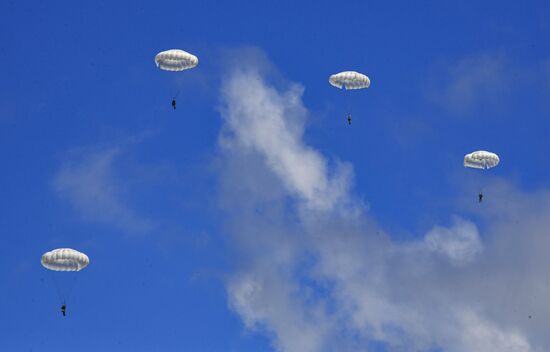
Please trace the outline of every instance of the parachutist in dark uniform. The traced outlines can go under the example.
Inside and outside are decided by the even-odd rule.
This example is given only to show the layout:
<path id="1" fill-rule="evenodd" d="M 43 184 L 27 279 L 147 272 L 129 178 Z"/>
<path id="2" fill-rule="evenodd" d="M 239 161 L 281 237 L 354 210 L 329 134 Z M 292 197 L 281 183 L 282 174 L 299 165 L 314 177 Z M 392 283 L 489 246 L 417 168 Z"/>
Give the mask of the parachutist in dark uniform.
<path id="1" fill-rule="evenodd" d="M 66 305 L 64 302 L 61 307 L 61 311 L 64 317 L 65 315 L 66 317 Z"/>
<path id="2" fill-rule="evenodd" d="M 352 114 L 348 115 L 347 122 L 348 120 L 348 125 L 351 125 L 351 115 Z"/>
<path id="3" fill-rule="evenodd" d="M 174 110 L 176 109 L 176 101 L 177 100 L 173 99 L 171 104 Z"/>
<path id="4" fill-rule="evenodd" d="M 481 191 L 478 196 L 479 202 L 480 204 L 483 200 L 483 194 Z"/>

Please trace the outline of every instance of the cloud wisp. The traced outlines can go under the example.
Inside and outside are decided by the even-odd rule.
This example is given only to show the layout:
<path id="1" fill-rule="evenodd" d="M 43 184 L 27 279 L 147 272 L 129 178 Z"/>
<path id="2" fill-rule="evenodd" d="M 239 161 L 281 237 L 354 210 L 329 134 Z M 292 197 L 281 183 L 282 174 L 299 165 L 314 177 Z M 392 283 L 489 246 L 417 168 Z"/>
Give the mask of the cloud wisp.
<path id="1" fill-rule="evenodd" d="M 223 96 L 232 104 L 225 104 L 223 114 L 227 126 L 226 133 L 234 136 L 224 135 L 223 143 L 247 151 L 255 152 L 262 156 L 269 168 L 282 180 L 288 191 L 301 198 L 308 207 L 318 209 L 326 209 L 332 207 L 345 192 L 349 170 L 342 166 L 334 177 L 327 177 L 328 166 L 325 159 L 316 151 L 301 142 L 307 110 L 299 103 L 303 89 L 300 85 L 291 85 L 287 91 L 281 94 L 273 88 L 266 87 L 258 71 L 245 69 L 224 84 Z M 239 98 L 244 96 L 251 98 L 245 100 Z M 292 119 L 284 118 L 292 115 Z"/>
<path id="2" fill-rule="evenodd" d="M 328 159 L 304 141 L 303 134 L 307 111 L 301 101 L 302 87 L 293 83 L 275 85 L 264 74 L 265 61 L 257 65 L 235 66 L 226 76 L 221 89 L 221 115 L 224 125 L 220 138 L 220 198 L 239 264 L 226 283 L 230 307 L 241 317 L 246 328 L 268 334 L 275 350 L 283 352 L 368 351 L 372 342 L 383 343 L 388 351 L 439 350 L 454 352 L 479 351 L 544 351 L 550 347 L 550 339 L 542 327 L 550 325 L 550 309 L 544 306 L 542 297 L 550 292 L 550 282 L 543 268 L 549 264 L 544 253 L 550 250 L 550 240 L 541 241 L 550 221 L 550 195 L 518 195 L 505 187 L 491 192 L 493 197 L 532 199 L 538 203 L 534 214 L 530 206 L 511 206 L 483 216 L 484 232 L 472 221 L 453 215 L 450 226 L 436 225 L 416 241 L 396 242 L 378 226 L 352 191 L 353 173 L 350 164 Z M 510 211 L 516 215 L 510 218 L 501 213 Z M 522 225 L 511 226 L 518 216 Z M 513 252 L 513 264 L 507 257 Z M 526 237 L 521 229 L 531 231 Z M 520 277 L 524 269 L 528 274 Z"/>
<path id="3" fill-rule="evenodd" d="M 53 182 L 54 189 L 72 204 L 86 220 L 114 226 L 127 233 L 143 234 L 151 231 L 153 227 L 150 221 L 139 216 L 124 202 L 121 192 L 124 188 L 122 183 L 116 176 L 114 172 L 114 164 L 122 152 L 122 148 L 117 146 L 98 150 L 86 149 L 73 153 L 71 158 L 65 162 L 55 176 Z"/>
<path id="4" fill-rule="evenodd" d="M 507 61 L 504 55 L 486 53 L 486 54 L 477 55 L 464 58 L 450 65 L 447 70 L 441 73 L 440 80 L 444 81 L 437 89 L 437 93 L 433 93 L 432 98 L 451 112 L 463 115 L 481 104 L 485 105 L 489 103 L 494 104 L 501 102 L 503 98 L 511 89 L 515 83 L 513 77 L 518 75 L 513 75 L 510 69 L 510 65 Z"/>

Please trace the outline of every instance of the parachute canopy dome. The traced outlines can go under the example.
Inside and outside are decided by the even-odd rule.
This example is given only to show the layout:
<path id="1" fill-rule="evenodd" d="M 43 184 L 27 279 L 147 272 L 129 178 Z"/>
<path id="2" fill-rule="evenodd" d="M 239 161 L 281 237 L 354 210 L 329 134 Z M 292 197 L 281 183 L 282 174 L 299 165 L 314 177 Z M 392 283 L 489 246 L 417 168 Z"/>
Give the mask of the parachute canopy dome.
<path id="1" fill-rule="evenodd" d="M 495 167 L 499 164 L 500 160 L 497 154 L 491 152 L 485 151 L 475 151 L 464 156 L 464 167 L 482 169 L 487 169 Z"/>
<path id="2" fill-rule="evenodd" d="M 191 54 L 182 50 L 176 49 L 170 49 L 172 50 L 163 51 L 159 53 L 155 56 L 155 62 L 158 67 L 163 70 L 170 71 L 181 71 L 185 70 L 190 69 L 198 65 L 198 58 Z"/>
<path id="3" fill-rule="evenodd" d="M 58 271 L 79 271 L 83 269 L 88 266 L 89 262 L 88 256 L 83 253 L 77 251 L 69 248 L 60 248 L 49 252 L 43 253 L 41 261 L 43 266 L 49 270 Z"/>
<path id="4" fill-rule="evenodd" d="M 341 89 L 344 88 L 347 90 L 354 89 L 359 89 L 368 88 L 370 85 L 370 79 L 365 75 L 358 72 L 352 71 L 345 71 L 329 76 L 329 82 L 331 85 Z"/>

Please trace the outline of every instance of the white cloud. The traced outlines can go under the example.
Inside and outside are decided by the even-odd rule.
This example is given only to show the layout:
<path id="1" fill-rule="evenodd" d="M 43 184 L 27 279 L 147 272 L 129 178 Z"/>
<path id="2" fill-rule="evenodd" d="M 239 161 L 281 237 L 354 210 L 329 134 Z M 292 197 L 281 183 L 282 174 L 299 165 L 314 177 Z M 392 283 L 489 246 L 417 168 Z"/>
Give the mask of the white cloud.
<path id="1" fill-rule="evenodd" d="M 448 257 L 450 261 L 457 265 L 462 265 L 470 262 L 476 258 L 482 251 L 483 247 L 481 243 L 476 225 L 473 223 L 459 218 L 455 218 L 452 228 L 447 228 L 436 226 L 425 236 L 425 241 L 429 249 L 442 254 Z"/>
<path id="2" fill-rule="evenodd" d="M 124 183 L 116 177 L 113 171 L 113 165 L 121 153 L 119 146 L 99 150 L 81 150 L 73 154 L 71 158 L 65 162 L 55 176 L 53 183 L 54 189 L 70 202 L 81 214 L 87 220 L 114 226 L 126 232 L 137 233 L 144 233 L 153 229 L 150 221 L 139 216 L 124 202 L 122 195 L 124 187 Z"/>
<path id="3" fill-rule="evenodd" d="M 505 95 L 515 83 L 512 78 L 513 75 L 509 68 L 510 66 L 503 55 L 497 54 L 482 54 L 464 58 L 450 65 L 446 72 L 442 72 L 439 80 L 443 81 L 433 97 L 439 103 L 453 112 L 463 114 L 483 103 L 483 105 L 499 103 Z"/>
<path id="4" fill-rule="evenodd" d="M 300 292 L 293 292 L 299 287 L 292 287 L 292 281 L 277 274 L 268 269 L 256 275 L 247 274 L 238 276 L 229 283 L 228 290 L 231 308 L 240 313 L 247 328 L 260 330 L 265 327 L 270 331 L 274 331 L 277 335 L 274 343 L 277 350 L 284 351 L 320 351 L 323 347 L 323 337 L 327 330 L 328 322 L 321 313 L 320 320 L 315 311 L 301 309 L 304 303 L 293 297 Z"/>
<path id="5" fill-rule="evenodd" d="M 513 331 L 503 331 L 499 329 L 490 322 L 482 319 L 479 315 L 469 311 L 465 311 L 460 314 L 459 320 L 461 324 L 462 332 L 455 348 L 450 348 L 449 350 L 463 351 L 467 350 L 472 351 L 482 351 L 493 352 L 503 351 L 526 352 L 531 350 L 529 345 L 521 334 Z"/>
<path id="6" fill-rule="evenodd" d="M 221 198 L 240 265 L 227 280 L 228 297 L 231 308 L 239 314 L 247 328 L 266 333 L 272 339 L 275 350 L 285 352 L 368 351 L 368 341 L 378 341 L 387 345 L 389 351 L 432 350 L 436 348 L 453 352 L 480 351 L 547 351 L 550 347 L 550 337 L 545 329 L 550 323 L 550 309 L 546 299 L 550 294 L 550 284 L 545 268 L 549 265 L 550 239 L 546 232 L 550 225 L 550 193 L 524 194 L 505 184 L 486 191 L 501 205 L 480 214 L 483 224 L 483 237 L 473 222 L 456 216 L 449 228 L 434 226 L 425 236 L 408 243 L 394 242 L 365 211 L 364 207 L 351 192 L 352 171 L 349 165 L 330 161 L 302 140 L 306 113 L 301 101 L 302 88 L 293 84 L 280 88 L 269 83 L 259 70 L 246 69 L 237 67 L 227 76 L 222 89 L 222 115 L 225 125 L 221 138 Z"/>
<path id="7" fill-rule="evenodd" d="M 226 132 L 232 136 L 224 136 L 222 141 L 226 148 L 234 147 L 257 152 L 264 158 L 267 166 L 278 175 L 288 189 L 301 198 L 312 208 L 325 209 L 332 207 L 346 191 L 349 168 L 342 165 L 332 179 L 327 176 L 327 162 L 318 152 L 302 143 L 304 124 L 307 113 L 301 102 L 303 88 L 298 85 L 291 85 L 282 95 L 274 88 L 266 86 L 259 72 L 252 68 L 241 70 L 224 84 L 222 95 L 225 103 L 223 114 L 227 127 Z"/>

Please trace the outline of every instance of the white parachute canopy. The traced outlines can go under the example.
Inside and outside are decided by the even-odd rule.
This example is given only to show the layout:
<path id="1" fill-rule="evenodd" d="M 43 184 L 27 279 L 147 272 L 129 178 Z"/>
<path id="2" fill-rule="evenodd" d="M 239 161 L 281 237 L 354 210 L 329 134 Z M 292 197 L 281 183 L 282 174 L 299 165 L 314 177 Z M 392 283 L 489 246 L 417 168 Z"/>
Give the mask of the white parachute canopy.
<path id="1" fill-rule="evenodd" d="M 50 270 L 57 271 L 79 271 L 87 267 L 89 263 L 89 259 L 87 255 L 73 249 L 67 248 L 59 248 L 43 254 L 41 260 L 42 265 L 46 268 Z"/>
<path id="2" fill-rule="evenodd" d="M 198 58 L 195 56 L 185 51 L 178 49 L 172 49 L 170 50 L 162 51 L 155 56 L 155 62 L 158 67 L 163 70 L 170 71 L 181 71 L 185 70 L 190 69 L 198 65 Z"/>
<path id="3" fill-rule="evenodd" d="M 368 88 L 370 85 L 370 79 L 365 75 L 358 72 L 352 71 L 346 71 L 331 75 L 329 78 L 329 83 L 334 86 L 340 89 L 344 88 L 347 90 Z"/>
<path id="4" fill-rule="evenodd" d="M 475 151 L 464 156 L 464 167 L 482 169 L 489 169 L 494 167 L 499 164 L 500 160 L 497 154 L 491 152 L 485 151 Z"/>

